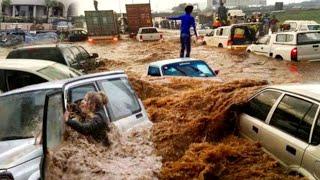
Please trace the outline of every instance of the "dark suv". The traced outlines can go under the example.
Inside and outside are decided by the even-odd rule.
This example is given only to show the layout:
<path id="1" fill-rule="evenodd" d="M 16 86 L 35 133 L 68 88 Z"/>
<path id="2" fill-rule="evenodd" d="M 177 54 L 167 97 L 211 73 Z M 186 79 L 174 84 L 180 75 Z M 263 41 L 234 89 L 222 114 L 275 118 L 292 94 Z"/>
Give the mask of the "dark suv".
<path id="1" fill-rule="evenodd" d="M 32 59 L 47 60 L 52 61 L 66 65 L 79 70 L 87 71 L 92 69 L 96 67 L 97 63 L 96 62 L 96 58 L 98 58 L 98 54 L 94 53 L 91 56 L 82 46 L 68 45 L 43 45 L 39 46 L 32 46 L 20 48 L 15 49 L 11 51 L 7 57 L 7 59 Z"/>

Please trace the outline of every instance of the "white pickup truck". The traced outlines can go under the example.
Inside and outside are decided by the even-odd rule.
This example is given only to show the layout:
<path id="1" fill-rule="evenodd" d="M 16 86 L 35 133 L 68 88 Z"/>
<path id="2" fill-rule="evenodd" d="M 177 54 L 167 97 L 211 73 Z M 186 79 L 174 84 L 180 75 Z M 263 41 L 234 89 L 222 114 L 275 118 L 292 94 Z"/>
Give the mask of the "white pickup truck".
<path id="1" fill-rule="evenodd" d="M 247 49 L 248 54 L 252 52 L 254 53 L 263 55 L 274 58 L 278 60 L 301 61 L 306 60 L 310 60 L 315 61 L 320 60 L 320 31 L 301 31 L 299 32 L 282 32 L 270 35 L 265 36 L 259 39 L 256 43 L 251 45 Z"/>
<path id="2" fill-rule="evenodd" d="M 159 32 L 158 31 L 156 28 L 152 27 L 142 27 L 144 28 L 140 28 L 137 34 L 136 39 L 141 42 L 144 41 L 155 41 L 162 40 L 163 38 L 163 34 Z"/>

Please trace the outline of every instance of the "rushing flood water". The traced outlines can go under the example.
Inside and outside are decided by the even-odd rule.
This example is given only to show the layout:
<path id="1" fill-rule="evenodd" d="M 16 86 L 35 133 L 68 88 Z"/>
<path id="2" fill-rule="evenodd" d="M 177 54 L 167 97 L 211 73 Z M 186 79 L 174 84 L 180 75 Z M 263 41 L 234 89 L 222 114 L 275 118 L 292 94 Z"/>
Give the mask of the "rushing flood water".
<path id="1" fill-rule="evenodd" d="M 75 43 L 83 46 L 91 53 L 99 53 L 102 64 L 95 72 L 114 70 L 125 70 L 138 96 L 143 100 L 151 121 L 154 123 L 153 127 L 146 125 L 125 134 L 121 134 L 115 129 L 109 133 L 112 143 L 112 147 L 105 147 L 69 129 L 66 134 L 65 142 L 59 150 L 50 153 L 49 176 L 52 179 L 188 179 L 225 178 L 229 179 L 262 178 L 287 179 L 285 172 L 276 161 L 262 151 L 258 143 L 254 143 L 234 136 L 237 129 L 237 113 L 229 110 L 232 105 L 245 103 L 250 96 L 262 87 L 268 84 L 279 84 L 284 83 L 318 81 L 320 63 L 308 62 L 293 63 L 285 61 L 278 61 L 238 51 L 233 51 L 203 46 L 194 46 L 192 50 L 192 57 L 204 60 L 214 69 L 220 69 L 219 77 L 224 81 L 222 82 L 206 79 L 182 78 L 154 78 L 146 76 L 148 63 L 164 59 L 177 58 L 179 53 L 179 42 L 175 35 L 162 42 L 141 43 L 131 40 L 126 40 L 115 42 L 100 42 L 99 44 Z M 0 48 L 0 58 L 5 58 L 10 49 Z"/>

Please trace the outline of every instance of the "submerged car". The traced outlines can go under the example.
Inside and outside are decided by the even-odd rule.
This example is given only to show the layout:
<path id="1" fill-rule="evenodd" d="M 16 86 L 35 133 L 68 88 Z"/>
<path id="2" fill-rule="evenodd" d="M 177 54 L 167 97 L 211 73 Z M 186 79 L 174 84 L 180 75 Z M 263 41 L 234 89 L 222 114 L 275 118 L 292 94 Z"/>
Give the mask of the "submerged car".
<path id="1" fill-rule="evenodd" d="M 207 63 L 201 60 L 194 59 L 188 58 L 179 58 L 181 59 L 176 59 L 164 60 L 151 63 L 148 68 L 148 75 L 151 76 L 178 76 L 199 77 L 216 77 L 220 71 L 218 70 L 213 71 L 207 64 Z"/>
<path id="2" fill-rule="evenodd" d="M 99 58 L 98 54 L 94 53 L 91 56 L 82 46 L 68 45 L 39 45 L 37 46 L 30 46 L 19 48 L 13 50 L 8 54 L 7 59 L 35 59 L 52 61 L 66 65 L 72 67 L 76 69 L 85 71 L 89 70 L 96 65 L 96 58 Z"/>
<path id="3" fill-rule="evenodd" d="M 309 179 L 320 179 L 320 118 L 319 114 L 320 110 L 320 84 L 294 84 L 292 85 L 280 85 L 268 87 L 262 90 L 252 97 L 243 109 L 243 113 L 240 117 L 240 134 L 245 137 L 255 141 L 259 141 L 266 152 L 270 154 L 282 164 L 286 167 L 289 173 L 306 177 Z"/>
<path id="4" fill-rule="evenodd" d="M 136 39 L 141 42 L 144 41 L 155 41 L 162 40 L 163 38 L 163 34 L 159 32 L 158 32 L 157 28 L 151 27 L 144 27 L 139 29 L 137 34 Z"/>
<path id="5" fill-rule="evenodd" d="M 94 91 L 102 91 L 107 95 L 109 102 L 104 108 L 104 112 L 108 120 L 107 124 L 112 123 L 122 132 L 132 129 L 141 124 L 151 124 L 141 101 L 137 96 L 130 85 L 127 77 L 123 71 L 114 71 L 87 75 L 76 78 L 46 83 L 27 87 L 11 91 L 4 94 L 0 95 L 0 112 L 1 116 L 0 127 L 0 178 L 20 180 L 27 179 L 35 173 L 39 171 L 40 162 L 43 154 L 42 144 L 45 149 L 56 148 L 60 145 L 63 138 L 65 123 L 63 119 L 64 111 L 67 107 L 67 104 L 76 102 L 83 98 L 86 93 Z M 45 137 L 41 145 L 42 134 Z"/>
<path id="6" fill-rule="evenodd" d="M 50 81 L 59 80 L 77 77 L 84 74 L 74 69 L 61 64 L 50 61 L 39 60 L 19 59 L 14 60 L 1 60 L 0 67 L 0 93 L 6 92 L 12 90 L 26 86 L 37 84 Z"/>

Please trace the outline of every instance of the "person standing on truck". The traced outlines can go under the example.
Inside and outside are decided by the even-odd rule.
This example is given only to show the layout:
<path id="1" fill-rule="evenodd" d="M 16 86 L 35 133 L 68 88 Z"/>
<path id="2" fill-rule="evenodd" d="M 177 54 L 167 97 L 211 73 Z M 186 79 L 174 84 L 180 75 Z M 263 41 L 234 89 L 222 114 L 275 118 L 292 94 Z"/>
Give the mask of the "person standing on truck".
<path id="1" fill-rule="evenodd" d="M 80 121 L 74 119 L 70 119 L 70 112 L 68 111 L 65 112 L 64 117 L 66 124 L 76 131 L 86 136 L 90 136 L 94 138 L 97 142 L 101 142 L 106 146 L 110 145 L 110 143 L 106 134 L 109 129 L 107 124 L 107 120 L 105 116 L 103 107 L 107 104 L 108 100 L 105 94 L 101 92 L 90 92 L 85 95 L 85 96 L 81 103 L 80 108 L 82 113 L 86 114 L 86 116 L 84 122 L 80 122 Z"/>
<path id="2" fill-rule="evenodd" d="M 274 14 L 270 22 L 270 25 L 272 33 L 274 33 L 278 31 L 278 27 L 277 24 L 279 21 Z"/>
<path id="3" fill-rule="evenodd" d="M 180 16 L 174 17 L 170 17 L 167 19 L 172 20 L 181 20 L 181 26 L 180 30 L 181 30 L 180 36 L 181 48 L 180 56 L 181 58 L 186 57 L 190 57 L 191 47 L 191 39 L 190 28 L 193 27 L 195 34 L 195 35 L 198 40 L 198 36 L 195 23 L 195 19 L 194 18 L 191 14 L 193 10 L 193 6 L 192 5 L 188 5 L 185 9 L 185 14 Z"/>
<path id="4" fill-rule="evenodd" d="M 213 28 L 215 29 L 222 26 L 222 24 L 219 18 L 217 17 L 213 24 Z"/>

